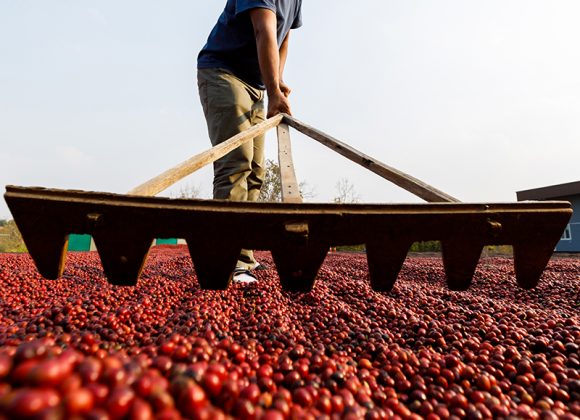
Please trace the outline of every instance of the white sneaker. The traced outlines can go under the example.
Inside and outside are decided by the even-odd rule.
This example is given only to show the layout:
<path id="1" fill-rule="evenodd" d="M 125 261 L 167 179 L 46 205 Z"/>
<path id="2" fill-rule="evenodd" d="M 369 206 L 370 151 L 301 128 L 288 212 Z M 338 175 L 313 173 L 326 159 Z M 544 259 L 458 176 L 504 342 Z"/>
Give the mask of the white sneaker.
<path id="1" fill-rule="evenodd" d="M 234 270 L 233 277 L 233 281 L 235 282 L 248 284 L 252 283 L 257 282 L 257 278 L 252 274 L 250 270 L 245 269 L 241 268 L 237 268 Z"/>
<path id="2" fill-rule="evenodd" d="M 252 266 L 250 270 L 256 270 L 260 271 L 261 270 L 267 270 L 268 268 L 267 266 L 256 261 L 254 265 Z"/>

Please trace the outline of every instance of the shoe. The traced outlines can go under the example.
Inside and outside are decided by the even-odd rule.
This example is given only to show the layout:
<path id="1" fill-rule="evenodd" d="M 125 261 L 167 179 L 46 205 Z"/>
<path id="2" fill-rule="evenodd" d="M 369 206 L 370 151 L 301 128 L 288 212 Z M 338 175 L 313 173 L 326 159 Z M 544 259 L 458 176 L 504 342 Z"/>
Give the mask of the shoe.
<path id="1" fill-rule="evenodd" d="M 258 270 L 256 271 L 267 270 L 268 268 L 269 267 L 261 263 L 257 262 L 256 262 L 252 268 L 249 270 Z"/>
<path id="2" fill-rule="evenodd" d="M 241 268 L 237 268 L 234 270 L 233 277 L 233 281 L 235 282 L 248 284 L 252 283 L 257 282 L 257 278 L 252 274 L 250 270 L 245 269 Z"/>

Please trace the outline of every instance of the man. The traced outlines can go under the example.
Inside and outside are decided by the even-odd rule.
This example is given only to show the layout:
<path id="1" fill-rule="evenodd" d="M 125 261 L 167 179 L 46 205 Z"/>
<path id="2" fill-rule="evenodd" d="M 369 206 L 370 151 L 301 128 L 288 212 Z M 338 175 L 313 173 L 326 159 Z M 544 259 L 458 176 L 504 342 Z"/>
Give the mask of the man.
<path id="1" fill-rule="evenodd" d="M 301 26 L 301 0 L 227 0 L 225 8 L 198 57 L 198 88 L 211 142 L 215 146 L 238 133 L 279 113 L 291 113 L 288 97 L 291 91 L 282 78 L 287 55 L 290 30 Z M 264 135 L 253 139 L 214 163 L 214 198 L 238 201 L 257 201 L 265 174 L 264 165 Z M 250 250 L 242 250 L 234 274 L 234 280 L 244 282 L 256 281 L 251 271 L 259 266 Z M 267 115 L 264 109 L 264 89 L 268 97 Z"/>

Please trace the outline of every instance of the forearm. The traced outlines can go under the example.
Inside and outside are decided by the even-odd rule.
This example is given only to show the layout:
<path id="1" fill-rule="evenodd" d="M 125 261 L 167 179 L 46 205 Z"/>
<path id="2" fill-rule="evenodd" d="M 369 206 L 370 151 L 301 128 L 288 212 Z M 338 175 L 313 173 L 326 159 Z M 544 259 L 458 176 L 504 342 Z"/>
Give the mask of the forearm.
<path id="1" fill-rule="evenodd" d="M 280 80 L 283 80 L 283 75 L 287 57 L 288 53 L 288 49 L 290 33 L 289 31 L 280 48 L 279 53 L 279 74 Z"/>
<path id="2" fill-rule="evenodd" d="M 285 57 L 281 61 L 281 52 L 278 47 L 277 38 L 277 19 L 275 13 L 268 9 L 259 8 L 251 10 L 251 18 L 255 34 L 259 65 L 263 81 L 267 91 L 268 97 L 268 108 L 267 117 L 269 118 L 280 113 L 292 114 L 287 97 L 291 91 L 282 83 L 281 76 L 281 71 L 285 62 Z"/>
<path id="3" fill-rule="evenodd" d="M 264 84 L 269 95 L 278 93 L 280 89 L 280 75 L 281 61 L 280 52 L 278 49 L 276 34 L 276 16 L 271 11 L 264 9 L 258 9 L 252 16 L 254 27 L 259 64 Z"/>

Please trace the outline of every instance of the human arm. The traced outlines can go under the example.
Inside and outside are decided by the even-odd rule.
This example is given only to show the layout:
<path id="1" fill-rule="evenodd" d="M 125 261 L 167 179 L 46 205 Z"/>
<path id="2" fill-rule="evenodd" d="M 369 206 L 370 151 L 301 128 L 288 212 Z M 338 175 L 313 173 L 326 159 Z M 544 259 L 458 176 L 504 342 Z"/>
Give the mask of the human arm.
<path id="1" fill-rule="evenodd" d="M 280 69 L 279 73 L 280 77 L 280 88 L 283 94 L 287 97 L 291 94 L 291 90 L 288 85 L 286 85 L 283 79 L 283 75 L 288 51 L 290 32 L 288 32 L 280 48 L 279 54 L 280 56 Z"/>
<path id="2" fill-rule="evenodd" d="M 268 108 L 267 117 L 269 118 L 280 113 L 284 113 L 291 114 L 290 105 L 286 95 L 281 88 L 281 75 L 286 58 L 288 43 L 288 36 L 284 41 L 280 50 L 278 49 L 277 38 L 277 21 L 276 14 L 271 10 L 264 8 L 256 8 L 249 11 L 254 30 L 256 41 L 260 69 L 267 93 L 268 97 Z"/>

